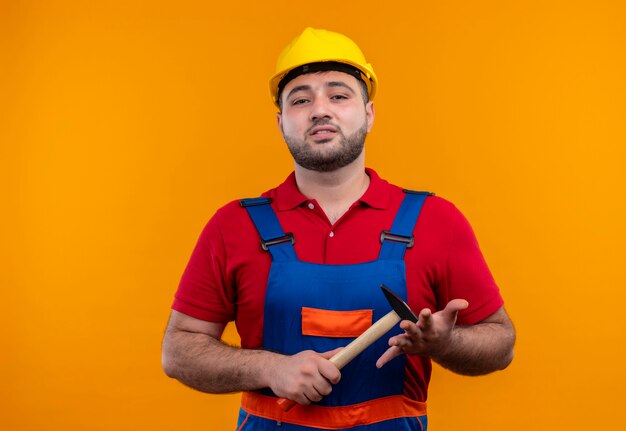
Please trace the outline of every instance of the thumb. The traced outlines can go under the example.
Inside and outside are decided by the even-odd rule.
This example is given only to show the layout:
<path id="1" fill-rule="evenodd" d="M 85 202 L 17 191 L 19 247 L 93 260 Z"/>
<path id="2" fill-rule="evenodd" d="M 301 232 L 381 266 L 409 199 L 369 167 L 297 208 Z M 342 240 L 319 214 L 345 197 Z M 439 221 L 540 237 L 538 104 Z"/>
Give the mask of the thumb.
<path id="1" fill-rule="evenodd" d="M 340 347 L 333 350 L 320 353 L 321 356 L 326 359 L 330 359 L 331 358 L 340 351 L 344 349 L 344 347 Z"/>
<path id="2" fill-rule="evenodd" d="M 456 320 L 457 313 L 462 310 L 466 309 L 469 305 L 468 301 L 461 299 L 453 299 L 447 304 L 443 311 L 444 316 L 445 315 L 452 320 Z"/>

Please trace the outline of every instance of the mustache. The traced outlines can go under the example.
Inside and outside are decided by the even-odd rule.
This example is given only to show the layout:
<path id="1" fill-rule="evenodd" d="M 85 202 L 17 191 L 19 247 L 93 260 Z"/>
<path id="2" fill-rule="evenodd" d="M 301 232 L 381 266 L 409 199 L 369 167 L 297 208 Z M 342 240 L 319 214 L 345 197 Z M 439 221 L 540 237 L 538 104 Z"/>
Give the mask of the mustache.
<path id="1" fill-rule="evenodd" d="M 315 120 L 312 126 L 304 133 L 309 134 L 316 127 L 320 126 L 329 125 L 336 129 L 338 133 L 342 134 L 341 128 L 337 125 L 333 123 L 328 119 L 326 118 L 321 118 L 323 119 Z"/>

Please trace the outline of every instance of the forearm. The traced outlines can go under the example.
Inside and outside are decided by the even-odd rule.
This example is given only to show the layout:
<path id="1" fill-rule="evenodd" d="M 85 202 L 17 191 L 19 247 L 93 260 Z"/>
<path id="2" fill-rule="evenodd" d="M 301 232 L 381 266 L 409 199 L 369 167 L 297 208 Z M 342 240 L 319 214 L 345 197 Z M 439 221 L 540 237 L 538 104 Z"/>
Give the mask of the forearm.
<path id="1" fill-rule="evenodd" d="M 163 367 L 167 375 L 195 389 L 209 393 L 224 393 L 258 389 L 269 386 L 268 370 L 274 367 L 280 356 L 271 352 L 260 350 L 243 349 L 229 346 L 208 335 L 178 330 L 169 330 L 165 338 L 163 346 Z"/>
<path id="2" fill-rule="evenodd" d="M 489 323 L 485 322 L 470 326 L 457 326 L 452 330 L 449 341 L 443 349 L 430 355 L 433 360 L 442 366 L 459 374 L 468 375 L 482 375 L 506 368 L 511 362 L 513 358 L 513 348 L 515 341 L 515 332 L 511 324 L 505 323 Z"/>

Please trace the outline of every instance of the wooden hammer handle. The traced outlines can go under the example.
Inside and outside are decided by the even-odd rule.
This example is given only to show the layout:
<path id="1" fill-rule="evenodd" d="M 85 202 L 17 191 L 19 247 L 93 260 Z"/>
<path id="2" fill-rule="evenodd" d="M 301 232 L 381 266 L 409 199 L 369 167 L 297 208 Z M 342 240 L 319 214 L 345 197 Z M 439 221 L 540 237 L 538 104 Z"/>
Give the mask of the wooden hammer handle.
<path id="1" fill-rule="evenodd" d="M 359 354 L 382 336 L 401 320 L 397 313 L 392 310 L 380 319 L 343 349 L 329 359 L 338 369 L 342 369 L 346 365 Z M 277 402 L 280 407 L 285 411 L 289 411 L 297 402 L 284 398 L 280 398 Z"/>

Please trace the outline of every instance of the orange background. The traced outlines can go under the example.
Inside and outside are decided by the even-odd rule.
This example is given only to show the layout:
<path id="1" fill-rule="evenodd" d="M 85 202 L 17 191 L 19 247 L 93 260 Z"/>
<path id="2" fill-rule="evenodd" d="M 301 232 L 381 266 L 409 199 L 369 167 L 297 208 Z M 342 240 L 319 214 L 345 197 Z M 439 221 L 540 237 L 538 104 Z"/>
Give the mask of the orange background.
<path id="1" fill-rule="evenodd" d="M 160 344 L 173 294 L 200 230 L 216 208 L 235 198 L 258 195 L 288 175 L 292 163 L 278 132 L 266 86 L 279 50 L 308 24 L 346 33 L 362 47 L 380 78 L 376 123 L 367 143 L 367 163 L 389 180 L 407 187 L 432 190 L 456 203 L 471 221 L 518 330 L 516 358 L 508 371 L 480 378 L 459 377 L 437 367 L 431 387 L 430 416 L 432 430 L 488 430 L 617 429 L 626 397 L 624 302 L 626 298 L 625 267 L 626 11 L 622 1 L 440 1 L 307 3 L 277 0 L 264 2 L 142 1 L 0 1 L 0 88 L 1 280 L 0 414 L 3 430 L 234 430 L 238 395 L 216 396 L 197 393 L 165 377 L 160 368 Z"/>

